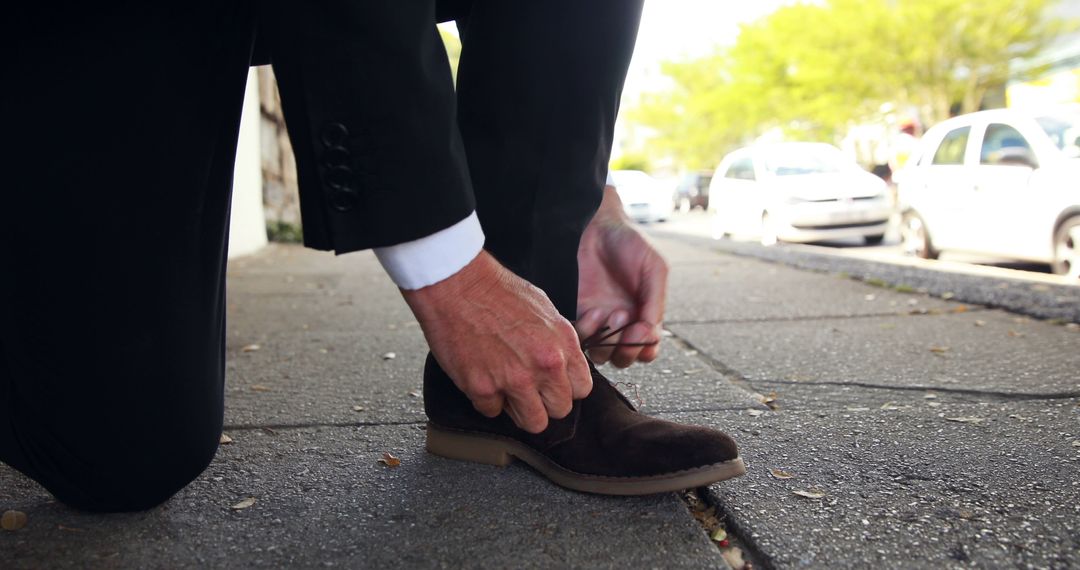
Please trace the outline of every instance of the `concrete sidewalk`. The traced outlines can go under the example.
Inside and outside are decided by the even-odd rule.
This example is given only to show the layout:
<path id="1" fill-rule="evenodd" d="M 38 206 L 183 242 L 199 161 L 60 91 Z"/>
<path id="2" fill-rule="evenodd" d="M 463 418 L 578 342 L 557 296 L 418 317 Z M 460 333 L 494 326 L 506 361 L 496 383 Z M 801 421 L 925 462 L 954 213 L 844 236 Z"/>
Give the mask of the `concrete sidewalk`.
<path id="1" fill-rule="evenodd" d="M 646 413 L 723 428 L 737 438 L 750 470 L 746 477 L 712 486 L 703 495 L 716 506 L 736 544 L 760 567 L 1080 567 L 1080 334 L 1075 327 L 856 281 L 842 274 L 802 270 L 695 241 L 658 240 L 672 265 L 668 329 L 661 361 L 624 372 L 610 372 Z M 613 499 L 562 491 L 520 464 L 503 469 L 450 461 L 424 453 L 420 370 L 426 352 L 422 337 L 396 290 L 368 253 L 340 257 L 279 245 L 231 264 L 229 279 L 226 433 L 231 439 L 204 475 L 162 507 L 143 513 L 103 516 L 78 513 L 55 503 L 41 488 L 0 465 L 0 511 L 16 509 L 29 515 L 24 529 L 0 532 L 0 567 L 345 567 L 724 568 L 724 559 L 677 495 Z M 402 460 L 396 468 L 378 462 L 386 451 Z"/>

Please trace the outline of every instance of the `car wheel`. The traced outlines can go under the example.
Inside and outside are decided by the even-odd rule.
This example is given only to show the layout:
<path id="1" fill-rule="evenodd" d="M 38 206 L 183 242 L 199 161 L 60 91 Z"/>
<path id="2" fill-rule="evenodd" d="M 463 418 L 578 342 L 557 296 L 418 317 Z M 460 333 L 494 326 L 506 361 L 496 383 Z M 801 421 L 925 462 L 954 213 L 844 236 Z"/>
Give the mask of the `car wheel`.
<path id="1" fill-rule="evenodd" d="M 868 245 L 879 245 L 883 243 L 885 236 L 884 234 L 877 234 L 873 235 L 864 236 L 864 243 Z"/>
<path id="2" fill-rule="evenodd" d="M 760 243 L 764 246 L 774 246 L 779 242 L 777 230 L 771 216 L 767 213 L 763 213 L 761 221 Z"/>
<path id="3" fill-rule="evenodd" d="M 686 213 L 691 211 L 692 207 L 691 200 L 687 197 L 681 197 L 677 203 L 677 211 L 681 213 Z"/>
<path id="4" fill-rule="evenodd" d="M 939 256 L 932 244 L 930 235 L 923 220 L 917 213 L 910 211 L 903 214 L 900 230 L 903 250 L 905 254 L 917 256 L 924 259 L 935 259 Z"/>
<path id="5" fill-rule="evenodd" d="M 1054 258 L 1052 269 L 1055 274 L 1062 275 L 1075 280 L 1080 279 L 1080 216 L 1074 216 L 1064 221 L 1055 232 L 1054 243 Z"/>

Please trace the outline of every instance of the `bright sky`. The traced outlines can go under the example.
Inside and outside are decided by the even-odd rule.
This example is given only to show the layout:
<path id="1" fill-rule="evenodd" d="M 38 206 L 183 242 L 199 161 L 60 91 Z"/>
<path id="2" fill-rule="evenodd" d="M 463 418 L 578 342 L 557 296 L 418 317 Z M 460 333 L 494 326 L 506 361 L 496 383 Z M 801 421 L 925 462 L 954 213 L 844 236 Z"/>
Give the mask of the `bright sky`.
<path id="1" fill-rule="evenodd" d="M 646 0 L 634 58 L 631 64 L 627 79 L 624 103 L 633 105 L 639 93 L 662 86 L 658 66 L 662 60 L 683 59 L 707 54 L 717 45 L 725 45 L 733 43 L 739 31 L 739 24 L 751 21 L 769 13 L 791 0 Z"/>

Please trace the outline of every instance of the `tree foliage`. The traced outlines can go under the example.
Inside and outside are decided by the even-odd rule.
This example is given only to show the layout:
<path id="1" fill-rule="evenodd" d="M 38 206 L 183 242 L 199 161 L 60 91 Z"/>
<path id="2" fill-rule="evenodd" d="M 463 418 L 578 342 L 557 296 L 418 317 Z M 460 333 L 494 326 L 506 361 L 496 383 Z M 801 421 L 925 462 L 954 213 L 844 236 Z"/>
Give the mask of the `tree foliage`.
<path id="1" fill-rule="evenodd" d="M 1016 61 L 1033 59 L 1068 27 L 1048 13 L 1053 0 L 829 0 L 822 2 L 788 5 L 757 21 L 743 26 L 735 44 L 700 59 L 663 64 L 661 71 L 671 79 L 672 90 L 647 95 L 629 114 L 630 120 L 654 130 L 653 151 L 674 156 L 681 165 L 690 168 L 712 166 L 724 152 L 771 129 L 781 129 L 789 139 L 834 140 L 853 123 L 873 117 L 884 103 L 920 109 L 925 125 L 945 119 L 956 105 L 963 113 L 979 109 L 988 91 L 1018 76 Z"/>

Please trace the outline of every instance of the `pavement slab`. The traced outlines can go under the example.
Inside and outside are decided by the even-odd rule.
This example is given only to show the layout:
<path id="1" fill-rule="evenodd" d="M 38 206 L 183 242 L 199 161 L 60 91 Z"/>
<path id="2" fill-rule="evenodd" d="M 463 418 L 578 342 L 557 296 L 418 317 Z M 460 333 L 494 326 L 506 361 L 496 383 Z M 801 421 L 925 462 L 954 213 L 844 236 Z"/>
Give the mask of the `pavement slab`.
<path id="1" fill-rule="evenodd" d="M 1080 333 L 1065 327 L 997 311 L 967 312 L 935 315 L 874 317 L 771 322 L 668 325 L 675 334 L 750 382 L 818 383 L 822 382 L 958 392 L 981 392 L 1006 396 L 1080 396 Z"/>
<path id="2" fill-rule="evenodd" d="M 234 443 L 223 447 L 207 472 L 163 506 L 143 513 L 104 516 L 80 513 L 56 504 L 46 493 L 18 475 L 0 470 L 0 504 L 28 512 L 29 524 L 21 531 L 0 533 L 0 548 L 6 568 L 57 567 L 144 567 L 261 568 L 272 567 L 539 568 L 724 568 L 721 557 L 674 494 L 628 499 L 564 492 L 521 464 L 500 468 L 452 461 L 424 453 L 422 425 L 264 429 L 233 431 Z M 384 452 L 392 452 L 402 463 L 393 469 L 377 462 Z M 251 497 L 255 504 L 239 511 L 232 507 Z"/>
<path id="3" fill-rule="evenodd" d="M 946 409 L 911 406 L 854 409 L 780 410 L 755 417 L 746 412 L 671 414 L 670 419 L 711 426 L 728 431 L 737 439 L 749 472 L 743 478 L 709 487 L 709 495 L 721 508 L 730 529 L 768 565 L 775 568 L 1002 568 L 1067 568 L 1080 566 L 1080 457 L 1080 399 L 951 405 Z M 796 491 L 824 492 L 820 499 L 795 495 Z M 781 470 L 792 477 L 779 480 L 772 470 Z"/>
<path id="4" fill-rule="evenodd" d="M 871 287 L 843 276 L 803 271 L 777 264 L 716 252 L 710 257 L 704 254 L 692 261 L 670 262 L 672 271 L 679 275 L 669 283 L 667 323 L 761 320 L 908 314 L 952 310 L 961 305 L 915 292 L 902 292 L 882 287 Z M 666 255 L 669 246 L 676 251 L 685 246 L 669 239 L 656 239 Z M 967 306 L 971 310 L 979 307 Z"/>

